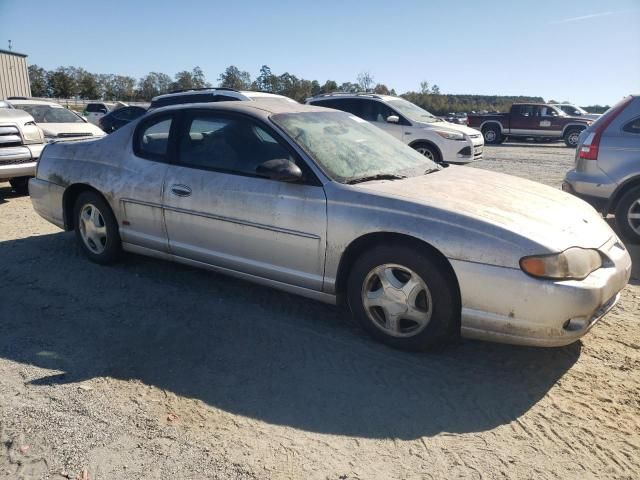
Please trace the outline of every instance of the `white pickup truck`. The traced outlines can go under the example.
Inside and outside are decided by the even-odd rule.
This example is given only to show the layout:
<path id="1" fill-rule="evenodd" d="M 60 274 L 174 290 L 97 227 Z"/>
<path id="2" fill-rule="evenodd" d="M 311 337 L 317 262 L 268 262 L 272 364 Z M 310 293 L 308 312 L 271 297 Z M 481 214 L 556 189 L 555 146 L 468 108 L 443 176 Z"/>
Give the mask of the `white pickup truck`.
<path id="1" fill-rule="evenodd" d="M 35 176 L 37 161 L 45 145 L 45 139 L 42 131 L 36 124 L 32 116 L 21 110 L 6 108 L 0 108 L 0 182 L 8 180 L 16 192 L 23 194 L 28 193 L 28 181 L 30 177 Z"/>

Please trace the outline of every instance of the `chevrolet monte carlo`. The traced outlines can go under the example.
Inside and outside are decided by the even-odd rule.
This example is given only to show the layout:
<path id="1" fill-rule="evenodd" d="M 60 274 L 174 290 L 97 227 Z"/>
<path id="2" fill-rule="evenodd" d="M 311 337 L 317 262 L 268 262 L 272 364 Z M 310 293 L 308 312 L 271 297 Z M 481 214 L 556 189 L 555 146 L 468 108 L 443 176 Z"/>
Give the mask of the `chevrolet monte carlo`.
<path id="1" fill-rule="evenodd" d="M 326 302 L 346 305 L 368 334 L 394 347 L 417 351 L 458 336 L 527 345 L 558 346 L 576 341 L 613 307 L 630 276 L 631 259 L 623 244 L 592 207 L 564 192 L 519 178 L 466 167 L 442 167 L 365 121 L 344 112 L 290 103 L 221 102 L 212 104 L 188 104 L 157 109 L 103 139 L 51 144 L 46 147 L 29 187 L 34 208 L 41 216 L 65 230 L 72 230 L 89 260 L 103 264 L 114 262 L 123 250 L 207 268 Z"/>

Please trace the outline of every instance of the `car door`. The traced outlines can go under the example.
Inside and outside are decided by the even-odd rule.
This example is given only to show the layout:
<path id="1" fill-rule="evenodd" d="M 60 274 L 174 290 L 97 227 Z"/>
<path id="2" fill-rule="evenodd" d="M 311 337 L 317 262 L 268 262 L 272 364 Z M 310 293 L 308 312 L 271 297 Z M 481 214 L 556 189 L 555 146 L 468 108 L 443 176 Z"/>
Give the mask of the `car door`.
<path id="1" fill-rule="evenodd" d="M 401 115 L 392 109 L 382 101 L 374 99 L 358 99 L 355 101 L 360 103 L 359 109 L 360 117 L 370 122 L 396 138 L 404 141 L 406 132 L 411 132 L 406 127 L 407 123 Z M 389 122 L 387 119 L 394 116 L 399 118 L 397 122 Z"/>
<path id="2" fill-rule="evenodd" d="M 528 135 L 537 134 L 539 120 L 536 114 L 536 105 L 519 105 L 512 108 L 510 119 L 510 131 L 509 133 L 517 135 Z"/>
<path id="3" fill-rule="evenodd" d="M 538 121 L 537 130 L 538 128 L 538 135 L 547 135 L 550 137 L 557 137 L 562 135 L 562 122 L 566 117 L 562 116 L 554 107 L 548 106 L 536 106 L 536 113 Z"/>
<path id="4" fill-rule="evenodd" d="M 270 127 L 245 116 L 219 112 L 210 109 L 185 111 L 177 144 L 177 162 L 169 167 L 165 182 L 163 206 L 171 253 L 177 256 L 260 277 L 315 290 L 322 289 L 326 240 L 326 200 L 324 189 L 296 154 Z M 305 181 L 289 183 L 256 176 L 256 167 L 264 161 L 286 157 L 296 162 L 305 171 Z"/>
<path id="5" fill-rule="evenodd" d="M 144 120 L 136 127 L 129 151 L 123 163 L 123 170 L 118 176 L 117 182 L 112 183 L 121 214 L 120 236 L 123 242 L 132 245 L 155 251 L 168 252 L 168 243 L 162 209 L 163 187 L 169 159 L 172 154 L 170 134 L 176 126 L 174 116 L 170 113 L 151 116 Z"/>

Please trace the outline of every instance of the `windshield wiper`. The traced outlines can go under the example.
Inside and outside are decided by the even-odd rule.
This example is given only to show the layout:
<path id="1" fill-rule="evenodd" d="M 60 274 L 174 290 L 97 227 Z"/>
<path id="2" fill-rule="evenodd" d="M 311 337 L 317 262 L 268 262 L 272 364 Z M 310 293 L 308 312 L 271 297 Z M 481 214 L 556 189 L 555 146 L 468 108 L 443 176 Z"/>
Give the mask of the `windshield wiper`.
<path id="1" fill-rule="evenodd" d="M 345 182 L 350 185 L 369 181 L 380 180 L 394 180 L 408 178 L 404 175 L 392 174 L 377 174 L 375 175 L 365 176 L 352 179 Z"/>

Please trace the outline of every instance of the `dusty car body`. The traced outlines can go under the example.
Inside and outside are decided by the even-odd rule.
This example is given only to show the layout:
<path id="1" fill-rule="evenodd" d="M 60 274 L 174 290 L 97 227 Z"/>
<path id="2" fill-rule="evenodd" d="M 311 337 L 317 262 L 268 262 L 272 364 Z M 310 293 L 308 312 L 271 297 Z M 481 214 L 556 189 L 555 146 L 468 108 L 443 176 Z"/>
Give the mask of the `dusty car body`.
<path id="1" fill-rule="evenodd" d="M 102 139 L 49 145 L 29 186 L 34 209 L 44 218 L 66 230 L 75 229 L 82 244 L 109 228 L 107 219 L 90 224 L 96 210 L 110 209 L 124 250 L 211 269 L 329 303 L 352 302 L 353 277 L 362 257 L 403 248 L 412 256 L 429 258 L 448 282 L 446 290 L 426 289 L 429 305 L 453 310 L 455 331 L 466 337 L 526 345 L 555 346 L 571 343 L 586 333 L 616 302 L 631 273 L 631 260 L 624 246 L 592 207 L 566 193 L 523 179 L 462 167 L 440 168 L 409 147 L 354 116 L 319 107 L 279 103 L 223 102 L 214 104 L 188 105 L 162 108 L 148 114 Z M 198 141 L 211 132 L 181 137 L 186 117 L 198 115 L 241 118 L 269 132 L 289 152 L 302 172 L 295 180 L 185 166 L 180 153 L 183 143 Z M 403 176 L 382 175 L 345 181 L 333 171 L 325 159 L 344 155 L 339 136 L 351 127 L 357 146 L 374 137 L 397 156 L 388 160 L 390 166 L 402 157 L 423 167 L 419 174 Z M 407 279 L 385 291 L 384 272 L 373 280 L 383 284 L 360 289 L 367 314 L 381 311 L 382 322 L 410 314 L 404 304 L 416 283 L 409 284 L 419 266 L 410 266 Z M 525 272 L 527 258 L 543 259 L 585 250 L 600 262 L 582 278 L 541 279 Z M 140 148 L 157 136 L 153 127 L 172 118 L 166 156 L 146 159 Z M 319 123 L 324 136 L 315 136 L 310 126 Z M 102 199 L 93 203 L 77 200 L 84 195 Z M 448 295 L 450 305 L 438 305 L 438 297 Z M 377 268 L 397 264 L 385 259 Z M 367 301 L 382 302 L 369 308 Z M 376 153 L 365 148 L 366 157 Z"/>

